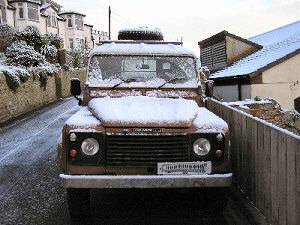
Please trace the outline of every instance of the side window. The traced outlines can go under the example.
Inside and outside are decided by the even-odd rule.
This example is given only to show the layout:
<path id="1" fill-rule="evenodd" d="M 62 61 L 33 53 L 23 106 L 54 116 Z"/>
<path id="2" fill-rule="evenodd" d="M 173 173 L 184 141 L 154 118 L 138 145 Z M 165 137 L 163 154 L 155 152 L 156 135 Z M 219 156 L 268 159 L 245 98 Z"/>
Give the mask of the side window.
<path id="1" fill-rule="evenodd" d="M 69 41 L 69 48 L 72 49 L 74 48 L 74 43 L 72 38 L 70 38 Z"/>
<path id="2" fill-rule="evenodd" d="M 19 19 L 24 19 L 24 13 L 23 4 L 22 3 L 18 3 L 18 11 Z"/>
<path id="3" fill-rule="evenodd" d="M 77 30 L 82 30 L 83 28 L 83 21 L 82 16 L 76 15 L 75 18 L 75 26 Z"/>
<path id="4" fill-rule="evenodd" d="M 72 16 L 70 15 L 68 15 L 67 21 L 69 29 L 70 28 L 74 27 L 73 26 L 72 21 Z"/>
<path id="5" fill-rule="evenodd" d="M 28 19 L 33 20 L 34 20 L 38 21 L 39 19 L 38 9 L 38 5 L 30 3 L 28 3 Z"/>

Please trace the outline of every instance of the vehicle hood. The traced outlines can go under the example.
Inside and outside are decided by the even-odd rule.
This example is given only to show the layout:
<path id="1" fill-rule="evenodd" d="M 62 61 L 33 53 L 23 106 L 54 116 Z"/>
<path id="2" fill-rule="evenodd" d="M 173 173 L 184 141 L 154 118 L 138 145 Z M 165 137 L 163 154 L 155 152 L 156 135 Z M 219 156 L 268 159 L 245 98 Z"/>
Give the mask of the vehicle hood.
<path id="1" fill-rule="evenodd" d="M 90 100 L 88 107 L 91 112 L 100 120 L 103 126 L 108 127 L 185 127 L 190 127 L 195 119 L 199 108 L 196 102 L 193 100 L 165 98 L 158 98 L 143 96 L 126 96 L 128 97 L 114 98 L 109 97 L 101 98 L 97 98 Z"/>

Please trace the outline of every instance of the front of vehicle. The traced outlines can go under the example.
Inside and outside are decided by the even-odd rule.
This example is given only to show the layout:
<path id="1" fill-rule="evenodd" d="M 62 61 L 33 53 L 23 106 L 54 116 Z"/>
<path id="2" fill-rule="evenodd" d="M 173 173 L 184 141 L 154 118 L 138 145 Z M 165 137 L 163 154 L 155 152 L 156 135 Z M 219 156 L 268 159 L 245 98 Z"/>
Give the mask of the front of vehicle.
<path id="1" fill-rule="evenodd" d="M 179 46 L 171 44 L 121 43 L 113 43 L 100 46 L 91 53 L 88 74 L 83 96 L 82 108 L 66 122 L 63 132 L 63 144 L 59 151 L 61 169 L 64 173 L 60 175 L 63 186 L 68 189 L 113 188 L 222 188 L 230 186 L 232 175 L 229 168 L 229 150 L 228 127 L 224 121 L 205 108 L 201 82 L 199 76 L 196 57 L 189 51 Z"/>

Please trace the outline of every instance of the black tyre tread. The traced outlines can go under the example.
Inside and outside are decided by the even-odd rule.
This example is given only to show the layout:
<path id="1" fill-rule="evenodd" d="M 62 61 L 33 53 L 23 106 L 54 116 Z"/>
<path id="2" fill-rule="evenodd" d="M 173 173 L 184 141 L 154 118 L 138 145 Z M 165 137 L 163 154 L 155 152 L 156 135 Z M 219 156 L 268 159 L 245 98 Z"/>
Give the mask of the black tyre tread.
<path id="1" fill-rule="evenodd" d="M 69 209 L 69 213 L 72 218 L 79 219 L 88 217 L 90 214 L 90 194 L 89 189 L 81 189 L 69 188 L 68 190 L 67 188 L 68 205 Z"/>
<path id="2" fill-rule="evenodd" d="M 118 38 L 120 40 L 156 40 L 160 41 L 164 40 L 163 35 L 160 31 L 144 30 L 121 30 L 123 31 L 119 31 Z"/>

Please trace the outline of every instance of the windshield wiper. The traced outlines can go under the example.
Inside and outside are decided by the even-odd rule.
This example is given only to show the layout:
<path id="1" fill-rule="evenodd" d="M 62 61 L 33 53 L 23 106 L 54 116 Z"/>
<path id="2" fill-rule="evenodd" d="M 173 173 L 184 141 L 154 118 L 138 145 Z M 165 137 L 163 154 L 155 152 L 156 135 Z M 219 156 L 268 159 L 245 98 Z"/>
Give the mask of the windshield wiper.
<path id="1" fill-rule="evenodd" d="M 174 77 L 172 78 L 160 85 L 161 86 L 156 87 L 156 89 L 159 89 L 165 85 L 172 82 L 177 81 L 183 80 L 187 78 L 185 77 Z"/>
<path id="2" fill-rule="evenodd" d="M 135 79 L 125 79 L 127 80 L 123 80 L 120 82 L 111 87 L 111 89 L 113 89 L 124 83 L 136 82 L 135 81 L 137 80 Z"/>

